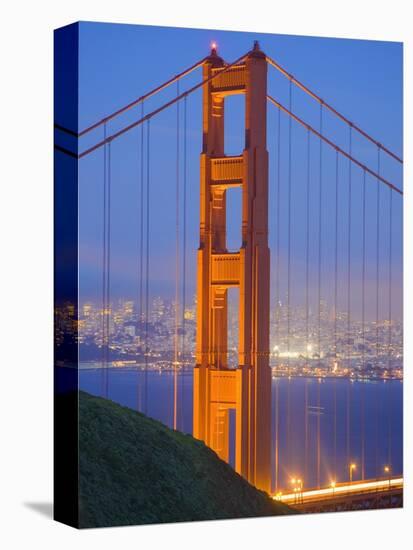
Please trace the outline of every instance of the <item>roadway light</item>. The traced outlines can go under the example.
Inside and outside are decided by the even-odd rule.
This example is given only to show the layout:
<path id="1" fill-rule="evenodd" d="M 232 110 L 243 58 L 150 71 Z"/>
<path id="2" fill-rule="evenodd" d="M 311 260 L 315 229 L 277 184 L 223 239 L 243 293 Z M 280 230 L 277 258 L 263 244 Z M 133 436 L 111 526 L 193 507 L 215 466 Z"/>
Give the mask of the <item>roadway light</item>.
<path id="1" fill-rule="evenodd" d="M 303 483 L 302 479 L 293 477 L 293 478 L 290 479 L 291 483 L 294 487 L 293 488 L 295 498 L 295 502 L 297 501 L 297 497 L 302 497 L 302 491 Z"/>
<path id="2" fill-rule="evenodd" d="M 389 465 L 385 465 L 384 467 L 384 471 L 387 475 L 388 473 L 388 487 L 390 491 L 391 481 L 391 466 Z"/>
<path id="3" fill-rule="evenodd" d="M 298 487 L 299 496 L 302 502 L 303 500 L 303 483 L 302 479 L 298 479 L 297 481 Z"/>
<path id="4" fill-rule="evenodd" d="M 351 463 L 349 466 L 349 472 L 350 484 L 352 481 L 353 475 L 353 471 L 356 470 L 357 467 L 355 463 Z"/>
<path id="5" fill-rule="evenodd" d="M 330 485 L 332 489 L 333 495 L 335 492 L 336 483 L 335 481 L 331 481 L 331 484 Z"/>

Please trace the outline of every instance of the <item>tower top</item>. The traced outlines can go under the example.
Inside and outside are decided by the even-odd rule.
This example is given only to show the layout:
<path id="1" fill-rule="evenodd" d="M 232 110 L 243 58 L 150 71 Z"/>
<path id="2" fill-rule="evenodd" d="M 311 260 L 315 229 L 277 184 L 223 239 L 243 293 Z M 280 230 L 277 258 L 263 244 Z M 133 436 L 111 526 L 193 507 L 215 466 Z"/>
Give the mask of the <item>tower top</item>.
<path id="1" fill-rule="evenodd" d="M 219 66 L 223 65 L 224 62 L 222 58 L 218 55 L 217 50 L 218 49 L 217 44 L 214 40 L 213 42 L 212 40 L 210 48 L 211 46 L 210 55 L 205 59 L 214 66 Z"/>
<path id="2" fill-rule="evenodd" d="M 259 42 L 258 40 L 254 40 L 253 48 L 250 52 L 249 55 L 250 57 L 261 58 L 266 58 L 266 55 L 262 51 L 260 48 Z"/>

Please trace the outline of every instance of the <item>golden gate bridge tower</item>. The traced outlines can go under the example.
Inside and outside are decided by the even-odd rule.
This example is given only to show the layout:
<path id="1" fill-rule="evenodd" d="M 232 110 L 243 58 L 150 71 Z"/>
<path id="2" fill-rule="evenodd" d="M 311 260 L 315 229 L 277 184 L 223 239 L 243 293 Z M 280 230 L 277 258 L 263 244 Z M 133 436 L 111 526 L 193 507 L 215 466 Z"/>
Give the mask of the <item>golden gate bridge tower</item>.
<path id="1" fill-rule="evenodd" d="M 113 267 L 121 255 L 112 252 L 120 234 L 113 238 L 113 223 L 124 210 L 112 208 L 113 200 L 131 200 L 122 181 L 132 177 L 138 200 L 137 223 L 130 228 L 138 231 L 138 290 L 140 342 L 144 364 L 137 369 L 136 409 L 178 429 L 178 417 L 186 418 L 184 377 L 179 393 L 178 372 L 183 375 L 189 350 L 185 350 L 187 135 L 187 98 L 203 88 L 203 141 L 200 166 L 200 241 L 197 257 L 197 331 L 193 386 L 193 435 L 215 450 L 219 457 L 228 462 L 235 442 L 235 470 L 256 487 L 271 493 L 271 441 L 274 436 L 274 497 L 307 511 L 368 507 L 399 506 L 403 490 L 402 465 L 394 451 L 400 425 L 389 413 L 395 401 L 393 397 L 369 407 L 362 386 L 359 394 L 352 393 L 352 382 L 401 376 L 401 326 L 394 311 L 402 305 L 400 292 L 394 305 L 395 282 L 401 282 L 400 259 L 402 204 L 393 202 L 404 190 L 385 177 L 389 170 L 402 182 L 403 159 L 330 105 L 263 52 L 255 42 L 253 49 L 231 63 L 223 62 L 214 46 L 208 56 L 80 131 L 77 113 L 69 128 L 61 124 L 68 118 L 64 108 L 55 121 L 55 203 L 65 215 L 56 223 L 55 241 L 75 252 L 69 273 L 66 262 L 55 264 L 62 283 L 56 295 L 57 349 L 63 336 L 71 345 L 63 360 L 76 365 L 82 324 L 79 320 L 79 244 L 97 243 L 80 215 L 79 201 L 90 167 L 79 178 L 82 158 L 95 154 L 97 205 L 90 223 L 102 215 L 102 263 L 96 262 L 96 274 L 102 275 L 99 329 L 93 328 L 102 351 L 100 377 L 102 397 L 109 398 L 109 369 L 113 366 L 112 313 Z M 164 154 L 164 142 L 155 143 L 152 120 L 176 105 L 176 175 L 175 334 L 171 410 L 167 417 L 148 408 L 151 360 L 158 355 L 157 344 L 151 337 L 151 263 L 153 210 L 163 179 L 152 167 Z M 271 370 L 269 364 L 270 255 L 268 244 L 268 195 L 267 102 L 278 110 L 275 185 L 276 196 L 275 293 L 279 303 L 280 258 L 280 235 L 286 235 L 287 260 L 281 281 L 286 291 L 287 328 L 280 341 L 279 326 L 284 317 L 275 319 L 276 342 L 287 346 L 286 363 L 277 357 L 277 375 L 290 374 L 290 339 L 293 335 L 302 350 L 292 372 L 305 376 L 303 407 L 304 439 L 297 447 L 290 436 L 298 420 L 291 415 L 290 390 L 287 386 L 285 438 L 280 423 L 284 410 L 275 392 L 274 428 L 271 432 Z M 225 98 L 235 94 L 245 95 L 245 146 L 239 155 L 228 155 L 225 146 Z M 227 234 L 227 192 L 235 187 L 242 195 L 241 237 L 238 251 L 229 250 Z M 231 288 L 239 292 L 238 355 L 235 369 L 228 361 L 228 295 Z M 319 122 L 316 128 L 298 115 L 292 100 L 294 85 L 318 106 Z M 289 102 L 285 106 L 267 92 L 267 69 L 269 65 L 289 81 Z M 329 413 L 321 422 L 321 385 L 312 393 L 308 384 L 313 374 L 319 378 L 333 376 L 333 397 Z M 285 165 L 285 203 L 281 189 L 281 119 L 285 114 L 287 122 L 288 158 Z M 291 324 L 290 298 L 298 299 L 304 289 L 305 328 Z M 301 264 L 304 244 L 305 269 L 295 297 L 291 277 L 297 269 L 297 260 L 290 262 L 291 245 L 301 243 L 296 252 Z M 338 145 L 323 117 L 329 114 L 348 131 L 348 144 Z M 292 177 L 292 122 L 304 147 L 296 155 L 302 172 Z M 354 151 L 353 136 L 361 136 L 374 154 L 366 165 Z M 146 101 L 176 83 L 176 95 L 150 110 Z M 61 466 L 71 456 L 75 487 L 78 460 L 63 439 Z M 136 155 L 121 147 L 121 137 L 138 129 L 138 142 L 133 141 Z M 182 90 L 178 84 L 185 77 L 202 66 L 203 78 Z M 337 398 L 336 378 L 346 378 L 345 416 Z M 334 318 L 324 327 L 321 303 L 330 298 Z M 67 507 L 67 468 L 61 467 L 58 476 L 65 496 L 59 506 Z M 61 414 L 78 427 L 78 409 L 70 405 Z M 298 239 L 291 239 L 291 221 L 301 214 Z M 310 335 L 318 339 L 318 351 L 310 356 Z M 295 492 L 280 494 L 288 476 Z M 112 126 L 112 121 L 129 111 L 131 119 Z M 119 172 L 118 165 L 128 159 L 130 169 Z M 71 379 L 71 390 L 79 390 L 79 377 Z M 387 160 L 398 162 L 400 172 L 394 172 Z M 317 279 L 318 290 L 312 291 L 311 278 Z M 372 437 L 365 437 L 369 426 L 375 426 Z M 320 490 L 327 475 L 331 485 Z M 360 479 L 353 480 L 353 470 L 360 471 Z M 77 505 L 76 495 L 71 495 L 73 510 Z M 66 76 L 58 87 L 66 90 Z M 375 320 L 367 311 L 375 306 Z M 68 224 L 68 203 L 73 217 Z M 182 272 L 182 305 L 179 298 Z M 181 231 L 181 201 L 184 215 Z M 327 226 L 332 233 L 326 241 Z M 77 58 L 69 65 L 77 68 Z M 286 232 L 280 228 L 285 218 Z M 140 114 L 131 110 L 140 106 Z"/>
<path id="2" fill-rule="evenodd" d="M 271 418 L 271 374 L 269 364 L 269 310 L 270 254 L 268 244 L 268 153 L 266 148 L 267 58 L 256 41 L 253 49 L 242 62 L 228 68 L 214 47 L 203 65 L 203 146 L 201 156 L 200 195 L 200 241 L 197 260 L 197 316 L 196 365 L 194 371 L 194 407 L 193 434 L 217 452 L 221 459 L 229 462 L 229 409 L 235 410 L 235 470 L 258 488 L 270 492 L 271 484 L 270 432 Z M 224 106 L 226 95 L 245 94 L 245 149 L 239 156 L 226 156 L 224 148 Z M 226 241 L 226 191 L 236 186 L 242 189 L 242 243 L 238 252 L 228 251 Z M 236 369 L 228 367 L 227 334 L 228 288 L 239 288 L 239 324 L 238 365 Z"/>

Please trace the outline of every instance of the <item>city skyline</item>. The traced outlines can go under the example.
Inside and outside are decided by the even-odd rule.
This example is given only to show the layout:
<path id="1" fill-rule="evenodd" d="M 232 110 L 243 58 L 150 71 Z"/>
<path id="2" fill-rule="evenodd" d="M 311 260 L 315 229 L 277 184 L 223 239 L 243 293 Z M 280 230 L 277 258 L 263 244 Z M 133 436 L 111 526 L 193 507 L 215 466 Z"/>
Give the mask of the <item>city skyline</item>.
<path id="1" fill-rule="evenodd" d="M 337 334 L 335 334 L 336 317 L 332 309 L 323 304 L 321 318 L 320 349 L 323 366 L 320 372 L 332 374 L 335 352 L 342 367 L 334 374 L 348 376 L 361 370 L 363 360 L 368 367 L 369 374 L 359 372 L 362 377 L 382 376 L 389 369 L 390 359 L 393 376 L 399 378 L 403 377 L 403 330 L 401 321 L 393 319 L 390 327 L 387 319 L 380 319 L 378 333 L 375 320 L 365 321 L 363 337 L 363 326 L 360 321 L 353 320 L 350 325 L 350 337 L 354 341 L 349 348 L 348 338 L 347 311 L 337 312 Z M 307 317 L 305 309 L 293 308 L 294 323 L 291 328 L 292 342 L 288 353 L 288 336 L 286 328 L 287 304 L 281 305 L 279 310 L 274 303 L 270 311 L 270 362 L 272 367 L 286 365 L 288 360 L 293 368 L 297 362 L 301 368 L 299 375 L 319 376 L 311 372 L 319 361 L 318 350 L 318 311 L 313 311 L 309 317 L 309 330 L 308 339 L 306 332 Z M 137 354 L 136 363 L 141 365 L 144 341 L 145 318 L 138 304 L 132 300 L 118 299 L 110 306 L 110 333 L 112 350 L 121 353 L 111 360 L 121 362 L 123 353 L 129 358 L 125 365 L 131 366 L 133 354 Z M 163 368 L 172 369 L 175 341 L 175 328 L 176 324 L 174 300 L 155 296 L 151 302 L 149 310 L 149 324 L 162 326 L 166 330 L 161 330 L 157 336 L 151 335 L 149 339 L 150 352 L 156 354 L 166 354 L 163 358 L 166 362 Z M 102 311 L 100 303 L 89 302 L 82 303 L 79 318 L 79 342 L 83 344 L 92 342 L 99 347 L 94 357 L 80 355 L 81 360 L 97 364 L 101 358 L 102 330 Z M 194 299 L 185 309 L 185 322 L 181 316 L 178 326 L 180 333 L 178 349 L 180 360 L 189 367 L 194 357 L 196 304 Z M 235 303 L 229 306 L 228 331 L 228 342 L 231 368 L 236 366 L 238 335 L 238 311 Z M 68 304 L 61 308 L 74 316 L 74 309 Z M 303 369 L 308 361 L 313 364 L 307 374 Z M 294 368 L 292 372 L 278 371 L 280 375 L 296 375 Z M 391 328 L 391 344 L 388 336 Z M 349 372 L 349 349 L 351 359 Z"/>

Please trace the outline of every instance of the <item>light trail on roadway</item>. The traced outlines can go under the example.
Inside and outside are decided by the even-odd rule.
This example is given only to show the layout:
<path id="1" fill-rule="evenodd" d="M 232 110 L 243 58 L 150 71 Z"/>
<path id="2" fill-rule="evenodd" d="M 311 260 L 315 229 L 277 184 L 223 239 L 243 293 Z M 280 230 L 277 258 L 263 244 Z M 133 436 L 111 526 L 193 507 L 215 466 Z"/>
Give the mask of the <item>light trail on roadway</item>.
<path id="1" fill-rule="evenodd" d="M 309 502 L 345 496 L 353 494 L 368 493 L 376 491 L 378 492 L 393 489 L 398 489 L 403 487 L 403 477 L 394 477 L 396 478 L 363 481 L 361 482 L 358 481 L 350 483 L 335 484 L 333 483 L 327 488 L 302 491 L 296 491 L 283 494 L 284 493 L 280 492 L 272 496 L 273 499 L 289 504 Z"/>

